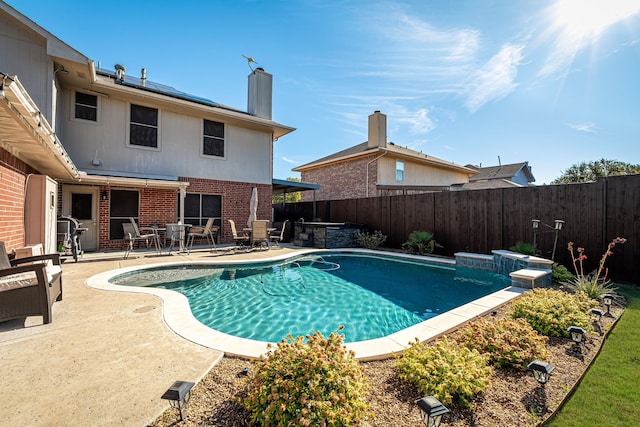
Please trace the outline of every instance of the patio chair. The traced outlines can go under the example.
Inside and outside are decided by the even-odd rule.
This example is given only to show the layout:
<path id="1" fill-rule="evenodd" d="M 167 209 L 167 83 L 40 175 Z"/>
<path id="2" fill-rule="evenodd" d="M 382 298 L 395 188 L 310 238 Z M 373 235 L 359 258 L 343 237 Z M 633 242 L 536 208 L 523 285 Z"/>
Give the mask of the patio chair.
<path id="1" fill-rule="evenodd" d="M 267 229 L 268 221 L 260 220 L 252 221 L 251 226 L 251 244 L 253 247 L 258 246 L 259 248 L 263 248 L 270 249 L 269 242 L 269 237 Z"/>
<path id="2" fill-rule="evenodd" d="M 232 233 L 233 238 L 236 245 L 237 246 L 246 246 L 244 245 L 250 242 L 250 238 L 251 237 L 246 234 L 241 234 L 239 235 L 236 230 L 235 222 L 232 220 L 228 220 Z"/>
<path id="3" fill-rule="evenodd" d="M 217 250 L 216 245 L 214 237 L 215 232 L 217 235 L 218 227 L 213 225 L 214 218 L 209 218 L 204 228 L 199 227 L 195 227 L 191 228 L 188 234 L 187 241 L 187 250 L 189 254 L 193 244 L 194 238 L 207 238 L 207 244 L 210 240 L 214 250 Z"/>
<path id="4" fill-rule="evenodd" d="M 279 243 L 284 240 L 284 237 L 287 224 L 289 220 L 285 220 L 282 225 L 282 229 L 281 230 L 277 230 L 272 234 L 270 236 L 270 241 L 272 241 L 273 242 L 275 246 L 280 247 Z"/>
<path id="5" fill-rule="evenodd" d="M 166 232 L 165 236 L 166 240 L 170 240 L 170 242 L 167 246 L 169 256 L 171 253 L 171 251 L 175 244 L 178 243 L 178 250 L 181 250 L 183 246 L 181 244 L 183 241 L 184 226 L 180 224 L 175 223 L 166 224 Z"/>
<path id="6" fill-rule="evenodd" d="M 7 255 L 4 242 L 0 242 L 0 321 L 36 315 L 43 315 L 43 323 L 47 324 L 52 321 L 52 306 L 53 302 L 62 300 L 62 273 L 59 254 L 46 254 L 10 260 Z"/>
<path id="7" fill-rule="evenodd" d="M 125 252 L 124 258 L 127 259 L 129 255 L 133 250 L 134 242 L 138 241 L 144 241 L 147 245 L 147 249 L 150 245 L 150 242 L 153 242 L 157 252 L 160 253 L 159 235 L 156 233 L 141 234 L 137 224 L 133 218 L 129 218 L 129 223 L 123 223 L 124 240 L 129 243 Z"/>

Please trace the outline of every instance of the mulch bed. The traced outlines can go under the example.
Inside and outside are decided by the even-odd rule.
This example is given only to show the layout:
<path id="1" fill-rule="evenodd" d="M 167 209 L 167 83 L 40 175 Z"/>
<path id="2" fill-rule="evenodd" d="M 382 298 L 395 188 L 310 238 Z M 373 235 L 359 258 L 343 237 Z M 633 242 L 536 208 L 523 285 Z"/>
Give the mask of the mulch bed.
<path id="1" fill-rule="evenodd" d="M 576 386 L 599 351 L 606 335 L 591 334 L 580 347 L 567 338 L 549 338 L 547 345 L 549 357 L 545 360 L 555 366 L 550 382 L 543 387 L 532 377 L 531 373 L 512 369 L 495 369 L 491 386 L 478 395 L 470 409 L 453 404 L 448 407 L 452 411 L 443 418 L 443 426 L 535 426 L 547 419 L 558 409 Z M 240 372 L 245 368 L 252 369 L 253 362 L 225 356 L 192 390 L 192 396 L 188 406 L 186 419 L 181 421 L 177 409 L 168 409 L 149 427 L 172 426 L 225 426 L 232 427 L 249 426 L 249 413 L 238 403 L 248 378 Z M 381 361 L 361 362 L 369 382 L 369 399 L 374 416 L 367 424 L 375 427 L 422 426 L 419 411 L 414 401 L 422 396 L 414 386 L 399 379 L 394 359 Z M 603 331 L 608 331 L 623 312 L 623 308 L 611 307 L 611 316 L 602 317 L 600 324 Z M 497 310 L 496 317 L 502 317 L 508 310 L 508 305 Z"/>

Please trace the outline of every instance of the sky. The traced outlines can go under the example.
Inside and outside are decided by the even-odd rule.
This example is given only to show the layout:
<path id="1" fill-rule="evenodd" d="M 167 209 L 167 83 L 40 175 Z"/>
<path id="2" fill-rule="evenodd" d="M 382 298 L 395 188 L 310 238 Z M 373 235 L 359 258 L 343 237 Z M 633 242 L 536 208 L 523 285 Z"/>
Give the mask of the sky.
<path id="1" fill-rule="evenodd" d="M 273 75 L 273 120 L 297 130 L 277 140 L 274 147 L 274 178 L 300 177 L 290 169 L 366 141 L 368 118 L 376 109 L 387 115 L 387 141 L 462 165 L 492 166 L 528 161 L 538 185 L 548 184 L 574 164 L 604 159 L 640 164 L 640 0 L 274 0 L 162 1 L 108 2 L 89 0 L 7 0 L 10 5 L 104 68 L 112 70 L 115 64 L 125 65 L 128 74 L 139 77 L 139 70 L 146 67 L 147 79 L 242 110 L 247 110 L 247 77 L 251 71 L 246 56 Z"/>

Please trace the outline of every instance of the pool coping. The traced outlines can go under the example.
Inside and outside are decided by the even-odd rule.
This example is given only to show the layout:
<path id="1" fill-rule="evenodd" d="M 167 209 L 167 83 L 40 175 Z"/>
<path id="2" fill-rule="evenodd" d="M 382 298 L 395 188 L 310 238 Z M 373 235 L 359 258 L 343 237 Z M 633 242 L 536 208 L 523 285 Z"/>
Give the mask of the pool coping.
<path id="1" fill-rule="evenodd" d="M 90 277 L 85 281 L 86 286 L 107 291 L 150 294 L 159 297 L 163 303 L 163 319 L 167 326 L 178 335 L 187 340 L 202 346 L 223 352 L 229 355 L 252 359 L 257 359 L 266 354 L 275 343 L 270 343 L 238 337 L 215 330 L 199 322 L 192 313 L 187 298 L 178 292 L 162 289 L 124 286 L 112 284 L 108 280 L 116 275 L 136 270 L 167 266 L 202 265 L 227 265 L 279 261 L 310 253 L 327 252 L 349 252 L 391 256 L 426 261 L 455 266 L 454 260 L 374 250 L 347 248 L 325 249 L 310 248 L 298 251 L 294 254 L 283 254 L 257 260 L 231 260 L 163 262 L 122 268 L 106 271 Z M 386 359 L 407 348 L 409 344 L 417 339 L 422 342 L 433 339 L 454 330 L 464 323 L 486 314 L 523 294 L 527 289 L 509 286 L 417 324 L 384 337 L 357 342 L 345 343 L 346 348 L 354 352 L 357 359 L 362 361 Z"/>

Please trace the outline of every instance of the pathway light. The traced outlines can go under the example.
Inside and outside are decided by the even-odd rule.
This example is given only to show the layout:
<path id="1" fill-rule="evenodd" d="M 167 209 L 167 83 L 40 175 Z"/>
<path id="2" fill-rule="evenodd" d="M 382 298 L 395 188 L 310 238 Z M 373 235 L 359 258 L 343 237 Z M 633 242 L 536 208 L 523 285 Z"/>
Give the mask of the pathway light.
<path id="1" fill-rule="evenodd" d="M 190 399 L 190 391 L 195 384 L 194 382 L 179 381 L 175 381 L 167 391 L 162 395 L 161 399 L 169 400 L 171 407 L 176 408 L 180 411 L 180 421 L 184 420 L 186 407 Z"/>
<path id="2" fill-rule="evenodd" d="M 567 329 L 570 334 L 572 340 L 577 343 L 581 343 L 583 340 L 585 336 L 586 332 L 583 328 L 575 326 L 571 326 Z"/>
<path id="3" fill-rule="evenodd" d="M 437 427 L 441 424 L 442 416 L 451 411 L 443 405 L 439 400 L 432 396 L 425 396 L 415 402 L 421 411 L 421 421 L 428 427 Z"/>
<path id="4" fill-rule="evenodd" d="M 555 368 L 554 366 L 544 361 L 539 360 L 535 360 L 528 364 L 528 369 L 532 371 L 534 377 L 539 383 L 543 385 L 549 381 L 551 374 Z"/>
<path id="5" fill-rule="evenodd" d="M 592 308 L 589 312 L 589 313 L 594 321 L 599 322 L 604 314 L 604 311 L 600 309 L 594 308 Z"/>
<path id="6" fill-rule="evenodd" d="M 603 304 L 607 307 L 607 315 L 610 315 L 610 308 L 613 302 L 613 300 L 614 296 L 611 294 L 606 294 L 602 295 L 602 300 Z"/>

